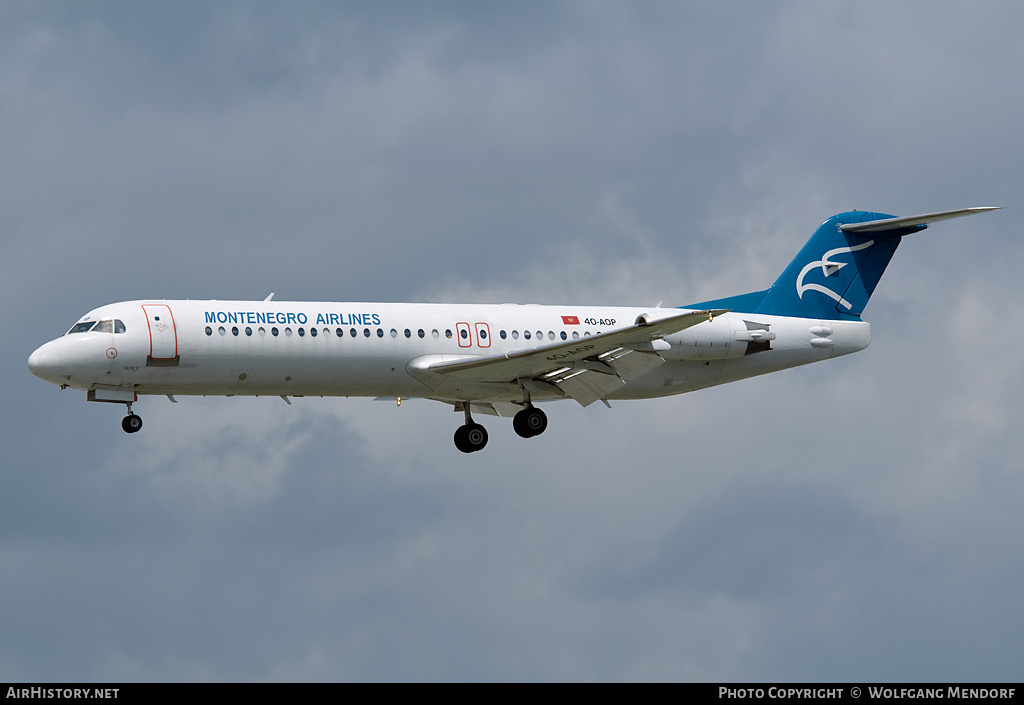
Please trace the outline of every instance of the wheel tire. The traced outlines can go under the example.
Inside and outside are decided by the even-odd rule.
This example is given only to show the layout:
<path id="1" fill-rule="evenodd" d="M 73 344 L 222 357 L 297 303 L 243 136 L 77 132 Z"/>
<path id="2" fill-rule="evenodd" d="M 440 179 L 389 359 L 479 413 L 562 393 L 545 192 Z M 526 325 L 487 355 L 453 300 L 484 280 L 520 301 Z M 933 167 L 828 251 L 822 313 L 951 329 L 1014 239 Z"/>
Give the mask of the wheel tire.
<path id="1" fill-rule="evenodd" d="M 524 409 L 516 413 L 513 418 L 513 428 L 517 435 L 523 438 L 530 438 L 532 435 L 526 421 L 528 410 Z"/>
<path id="2" fill-rule="evenodd" d="M 481 450 L 486 446 L 488 439 L 488 434 L 486 430 L 482 425 L 474 423 L 468 426 L 465 436 L 468 447 L 471 449 L 470 452 L 475 452 Z"/>
<path id="3" fill-rule="evenodd" d="M 528 415 L 526 419 L 526 423 L 531 432 L 531 436 L 537 436 L 544 432 L 548 425 L 548 420 L 546 414 L 540 409 L 533 408 L 528 411 Z"/>
<path id="4" fill-rule="evenodd" d="M 516 414 L 513 420 L 513 427 L 517 434 L 524 438 L 529 438 L 542 434 L 547 427 L 548 423 L 546 415 L 542 410 L 535 408 L 529 408 L 522 410 Z"/>
<path id="5" fill-rule="evenodd" d="M 123 418 L 121 425 L 124 431 L 129 434 L 138 432 L 142 427 L 143 423 L 141 417 L 135 414 L 131 414 Z"/>
<path id="6" fill-rule="evenodd" d="M 470 446 L 467 439 L 468 427 L 464 425 L 457 428 L 454 434 L 454 442 L 457 449 L 464 453 L 470 453 L 474 451 Z"/>

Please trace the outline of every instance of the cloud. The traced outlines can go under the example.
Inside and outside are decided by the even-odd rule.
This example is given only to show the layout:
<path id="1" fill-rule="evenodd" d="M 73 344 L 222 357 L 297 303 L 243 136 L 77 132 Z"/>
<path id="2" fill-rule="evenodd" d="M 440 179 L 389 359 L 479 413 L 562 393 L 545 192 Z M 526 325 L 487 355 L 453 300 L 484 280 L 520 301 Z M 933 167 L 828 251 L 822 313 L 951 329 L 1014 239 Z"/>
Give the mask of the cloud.
<path id="1" fill-rule="evenodd" d="M 1017 412 L 1021 243 L 1011 217 L 1019 196 L 1019 92 L 1006 89 L 1004 67 L 1021 63 L 1017 5 L 759 4 L 740 13 L 689 3 L 630 5 L 563 2 L 488 9 L 449 3 L 379 7 L 356 4 L 176 4 L 173 9 L 5 4 L 0 23 L 0 253 L 5 465 L 0 503 L 1 674 L 11 680 L 1011 680 L 1022 631 L 1018 606 L 1021 481 Z M 43 385 L 23 367 L 29 353 L 95 305 L 141 297 L 342 300 L 593 303 L 673 306 L 767 287 L 825 217 L 855 207 L 905 214 L 973 205 L 1008 205 L 1007 211 L 942 224 L 905 240 L 867 310 L 873 345 L 854 356 L 674 398 L 582 408 L 572 402 L 549 404 L 550 430 L 529 442 L 514 436 L 507 419 L 483 418 L 491 437 L 485 452 L 464 457 L 451 444 L 460 416 L 435 402 L 341 399 L 145 398 L 136 405 L 147 425 L 132 437 L 117 428 L 123 410 Z"/>

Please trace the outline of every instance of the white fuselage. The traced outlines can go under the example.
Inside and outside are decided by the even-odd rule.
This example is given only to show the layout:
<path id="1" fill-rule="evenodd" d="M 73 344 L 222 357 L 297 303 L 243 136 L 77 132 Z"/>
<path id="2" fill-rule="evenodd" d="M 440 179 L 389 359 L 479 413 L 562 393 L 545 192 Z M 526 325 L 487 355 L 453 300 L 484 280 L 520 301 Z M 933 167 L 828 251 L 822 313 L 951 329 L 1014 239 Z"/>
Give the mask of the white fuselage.
<path id="1" fill-rule="evenodd" d="M 588 336 L 632 324 L 644 313 L 654 320 L 680 313 L 680 309 L 645 309 L 636 307 L 235 301 L 145 301 L 115 303 L 90 312 L 82 321 L 113 320 L 122 333 L 105 326 L 102 331 L 71 332 L 38 348 L 28 363 L 34 373 L 50 382 L 85 390 L 118 390 L 138 394 L 420 397 L 469 401 L 521 401 L 522 389 L 512 380 L 452 385 L 418 371 L 417 359 L 456 360 L 494 356 Z M 677 394 L 859 351 L 870 343 L 870 325 L 860 321 L 832 321 L 728 312 L 660 340 L 652 347 L 666 362 L 607 396 L 611 399 L 646 398 Z M 540 394 L 537 400 L 560 396 Z"/>

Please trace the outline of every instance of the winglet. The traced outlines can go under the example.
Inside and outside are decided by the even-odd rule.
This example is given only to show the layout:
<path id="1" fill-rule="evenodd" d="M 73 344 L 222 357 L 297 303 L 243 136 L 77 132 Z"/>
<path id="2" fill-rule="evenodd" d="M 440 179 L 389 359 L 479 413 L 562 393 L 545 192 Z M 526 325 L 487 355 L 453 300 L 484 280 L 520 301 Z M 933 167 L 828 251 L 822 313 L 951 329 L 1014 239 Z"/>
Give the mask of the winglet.
<path id="1" fill-rule="evenodd" d="M 973 207 L 969 208 L 919 215 L 889 218 L 864 222 L 841 224 L 840 228 L 845 232 L 880 232 L 922 225 L 926 226 L 930 223 L 996 210 L 1002 207 Z"/>

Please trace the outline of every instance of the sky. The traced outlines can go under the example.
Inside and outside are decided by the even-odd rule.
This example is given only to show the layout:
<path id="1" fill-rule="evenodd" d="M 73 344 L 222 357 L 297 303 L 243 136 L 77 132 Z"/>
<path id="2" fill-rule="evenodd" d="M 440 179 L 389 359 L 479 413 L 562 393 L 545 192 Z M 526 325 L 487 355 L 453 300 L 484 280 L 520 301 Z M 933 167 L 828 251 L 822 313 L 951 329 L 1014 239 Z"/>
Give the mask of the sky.
<path id="1" fill-rule="evenodd" d="M 11 2 L 0 6 L 0 381 L 4 390 L 0 483 L 0 681 L 1019 681 L 1024 639 L 1024 439 L 1021 428 L 1024 250 L 1016 217 L 1024 181 L 1024 93 L 1013 77 L 1024 62 L 1024 6 L 1015 2 L 280 2 Z M 1005 210 L 939 224 L 904 241 L 866 310 L 873 344 L 857 355 L 672 398 L 601 405 L 548 404 L 548 432 L 523 441 L 506 420 L 486 417 L 488 448 L 465 456 L 451 442 L 461 417 L 437 402 L 352 399 L 143 398 L 134 408 L 146 421 L 140 434 L 121 432 L 122 408 L 44 383 L 26 370 L 27 356 L 93 308 L 116 301 L 151 298 L 478 302 L 676 306 L 768 287 L 822 220 L 851 208 L 906 215 L 972 206 L 1003 206 Z"/>

